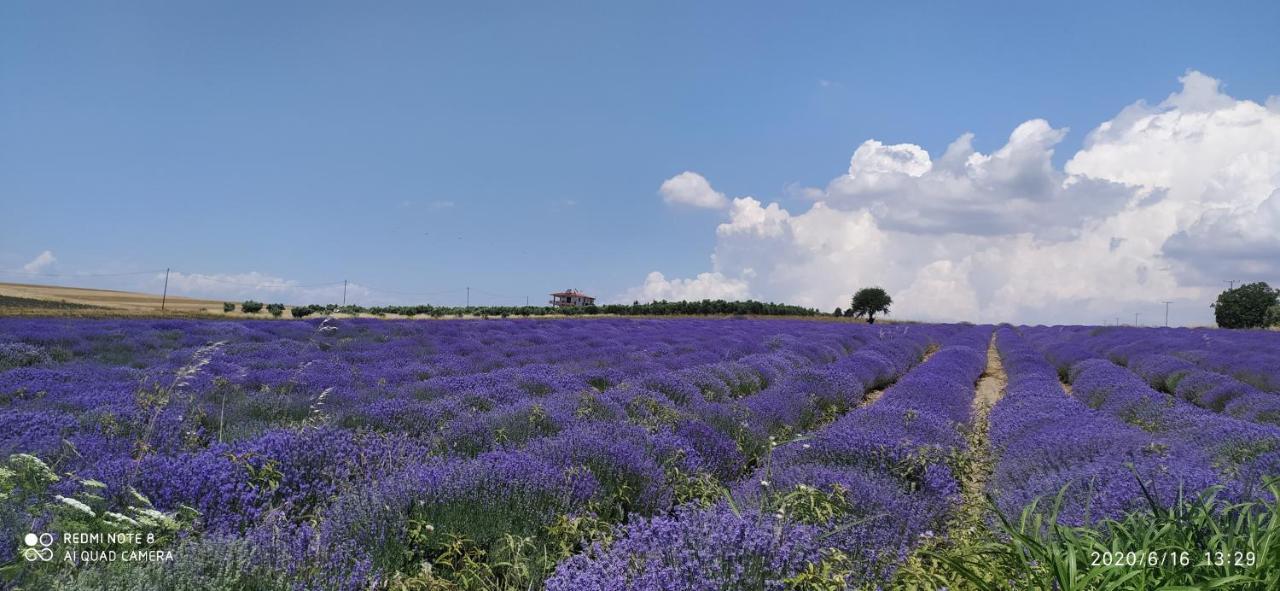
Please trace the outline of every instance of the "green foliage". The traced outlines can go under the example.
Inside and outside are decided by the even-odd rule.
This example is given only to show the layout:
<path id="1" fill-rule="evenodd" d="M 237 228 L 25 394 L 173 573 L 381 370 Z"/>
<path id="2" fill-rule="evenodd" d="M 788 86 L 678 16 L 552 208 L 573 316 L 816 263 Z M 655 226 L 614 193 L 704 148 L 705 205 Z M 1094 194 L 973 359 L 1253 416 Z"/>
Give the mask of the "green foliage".
<path id="1" fill-rule="evenodd" d="M 223 307 L 224 313 L 228 313 L 233 312 L 236 308 L 236 304 L 231 302 L 224 302 Z"/>
<path id="2" fill-rule="evenodd" d="M 1266 312 L 1264 318 L 1264 324 L 1268 327 L 1280 327 L 1280 303 L 1269 307 Z"/>
<path id="3" fill-rule="evenodd" d="M 667 473 L 667 481 L 671 483 L 672 492 L 677 505 L 693 503 L 701 507 L 709 507 L 724 499 L 725 488 L 716 477 L 705 472 L 698 472 L 691 474 L 685 474 L 677 469 Z"/>
<path id="4" fill-rule="evenodd" d="M 804 570 L 784 580 L 788 589 L 808 591 L 845 591 L 849 588 L 848 583 L 852 572 L 857 566 L 854 560 L 844 552 L 836 548 L 826 548 L 823 552 L 823 558 L 817 563 L 809 563 Z"/>
<path id="5" fill-rule="evenodd" d="M 834 523 L 839 519 L 852 513 L 854 509 L 848 498 L 848 490 L 839 484 L 832 485 L 829 491 L 807 485 L 801 484 L 774 500 L 772 504 L 777 507 L 778 513 L 798 522 L 813 525 L 825 525 Z"/>
<path id="6" fill-rule="evenodd" d="M 274 303 L 266 305 L 266 308 L 270 314 L 274 317 L 280 317 L 285 309 L 285 305 L 281 303 Z"/>
<path id="7" fill-rule="evenodd" d="M 95 480 L 75 479 L 78 491 L 68 496 L 53 493 L 52 486 L 63 479 L 39 458 L 26 454 L 13 454 L 0 467 L 0 525 L 6 531 L 33 531 L 38 523 L 43 531 L 103 534 L 102 541 L 79 549 L 89 551 L 166 550 L 184 532 L 191 530 L 199 515 L 190 507 L 180 506 L 178 511 L 168 513 L 157 510 L 145 496 L 128 486 L 123 499 L 106 499 L 106 485 Z M 48 588 L 67 564 L 60 560 L 48 562 L 26 560 L 20 556 L 13 562 L 0 567 L 0 581 L 17 581 L 20 589 L 26 583 L 32 588 Z M 139 537 L 113 541 L 104 534 L 135 534 Z"/>
<path id="8" fill-rule="evenodd" d="M 1215 311 L 1215 320 L 1220 328 L 1257 328 L 1265 326 L 1268 310 L 1280 304 L 1280 295 L 1265 282 L 1243 284 L 1239 287 L 1222 292 L 1212 306 Z"/>
<path id="9" fill-rule="evenodd" d="M 294 565 L 298 570 L 293 574 L 284 569 L 276 569 L 263 565 L 262 555 L 273 550 L 256 547 L 246 539 L 222 536 L 212 539 L 191 536 L 174 549 L 174 560 L 144 563 L 122 562 L 110 562 L 98 568 L 79 568 L 48 583 L 47 588 L 62 591 L 110 590 L 117 591 L 165 591 L 181 589 L 198 589 L 202 591 L 288 591 L 297 587 L 297 581 L 312 565 Z"/>
<path id="10" fill-rule="evenodd" d="M 478 542 L 461 534 L 438 531 L 434 526 L 418 520 L 411 522 L 409 529 L 409 546 L 426 550 L 409 571 L 394 574 L 387 585 L 387 589 L 402 591 L 526 591 L 540 588 L 559 562 L 594 544 L 605 546 L 611 543 L 614 535 L 613 525 L 590 512 L 583 515 L 559 515 L 555 521 L 525 535 L 505 533 L 490 543 Z"/>
<path id="11" fill-rule="evenodd" d="M 862 288 L 852 297 L 850 309 L 856 317 L 867 317 L 869 323 L 873 323 L 875 314 L 880 313 L 888 313 L 892 300 L 888 293 L 884 289 L 877 287 Z"/>
<path id="12" fill-rule="evenodd" d="M 302 318 L 313 314 L 315 310 L 310 306 L 294 306 L 290 311 L 291 316 L 295 318 Z"/>
<path id="13" fill-rule="evenodd" d="M 264 304 L 260 302 L 252 300 L 246 300 L 241 303 L 241 309 L 243 313 L 255 314 L 263 310 Z"/>
<path id="14" fill-rule="evenodd" d="M 1015 522 L 987 502 L 997 519 L 998 531 L 993 539 L 960 549 L 925 552 L 942 568 L 924 580 L 916 580 L 906 587 L 922 589 L 976 589 L 986 591 L 1012 589 L 1077 591 L 1147 589 L 1222 589 L 1258 591 L 1280 589 L 1280 479 L 1268 480 L 1269 499 L 1235 504 L 1219 497 L 1220 488 L 1210 489 L 1195 499 L 1179 498 L 1171 507 L 1161 507 L 1148 495 L 1151 510 L 1136 512 L 1118 520 L 1105 520 L 1096 527 L 1067 527 L 1056 522 L 1066 489 L 1061 490 L 1047 516 L 1032 502 Z"/>
<path id="15" fill-rule="evenodd" d="M 844 314 L 843 310 L 839 307 L 836 307 L 832 313 L 833 317 L 842 317 Z"/>

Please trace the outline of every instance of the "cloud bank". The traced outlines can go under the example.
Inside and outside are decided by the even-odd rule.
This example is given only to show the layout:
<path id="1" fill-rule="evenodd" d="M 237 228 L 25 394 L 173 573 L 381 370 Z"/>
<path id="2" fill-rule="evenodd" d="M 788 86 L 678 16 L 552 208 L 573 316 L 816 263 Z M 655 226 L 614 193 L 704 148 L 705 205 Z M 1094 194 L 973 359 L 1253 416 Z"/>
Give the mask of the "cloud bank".
<path id="1" fill-rule="evenodd" d="M 972 148 L 972 134 L 964 134 L 937 157 L 915 144 L 867 140 L 854 150 L 848 170 L 821 188 L 794 188 L 788 192 L 810 203 L 798 212 L 748 196 L 730 199 L 714 191 L 703 176 L 687 171 L 661 184 L 664 200 L 725 209 L 726 219 L 717 226 L 711 269 L 693 279 L 668 279 L 656 271 L 628 295 L 658 293 L 666 299 L 699 298 L 714 284 L 720 292 L 828 309 L 847 306 L 850 294 L 861 286 L 882 285 L 895 296 L 894 316 L 926 320 L 1100 323 L 1141 313 L 1146 321 L 1163 322 L 1163 300 L 1174 300 L 1173 323 L 1211 323 L 1209 305 L 1226 280 L 1280 280 L 1280 101 L 1273 97 L 1263 104 L 1226 95 L 1217 79 L 1192 70 L 1180 79 L 1181 88 L 1155 106 L 1139 100 L 1089 132 L 1082 148 L 1060 168 L 1053 166 L 1054 149 L 1069 131 L 1038 118 L 1015 127 L 1002 147 L 986 155 Z"/>

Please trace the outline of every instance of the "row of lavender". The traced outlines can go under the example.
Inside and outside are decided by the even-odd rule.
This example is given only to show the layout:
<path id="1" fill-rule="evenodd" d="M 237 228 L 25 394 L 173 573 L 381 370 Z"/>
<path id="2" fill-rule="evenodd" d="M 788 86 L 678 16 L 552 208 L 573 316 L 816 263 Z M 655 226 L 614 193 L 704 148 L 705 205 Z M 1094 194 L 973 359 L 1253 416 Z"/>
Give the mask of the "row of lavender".
<path id="1" fill-rule="evenodd" d="M 889 418 L 850 413 L 869 391 L 904 376 L 929 346 L 955 339 L 977 341 L 981 329 L 946 327 L 881 328 L 795 321 L 392 322 L 363 321 L 291 323 L 7 320 L 0 323 L 0 452 L 34 454 L 65 475 L 52 491 L 71 498 L 80 482 L 93 482 L 104 507 L 121 504 L 137 489 L 163 511 L 191 505 L 201 513 L 191 554 L 226 559 L 247 545 L 255 550 L 238 571 L 326 588 L 364 588 L 413 571 L 454 539 L 486 548 L 505 536 L 541 535 L 550 524 L 587 515 L 613 522 L 698 524 L 680 485 L 704 481 L 728 484 L 766 480 L 743 475 L 769 468 L 788 486 L 808 472 L 816 486 L 844 477 L 844 491 L 879 490 L 882 508 L 918 516 L 896 539 L 906 540 L 938 513 L 948 495 L 942 464 L 899 449 L 842 477 L 786 448 L 770 463 L 770 438 L 787 438 L 830 423 L 808 448 L 822 450 L 848 439 L 837 428 L 859 432 Z M 875 405 L 917 430 L 936 424 L 931 414 L 911 406 L 908 379 Z M 883 544 L 871 550 L 901 554 L 906 543 L 892 544 L 873 519 L 868 527 L 847 529 Z M 23 509 L 8 513 L 8 538 L 49 518 Z M 941 376 L 953 372 L 957 350 L 943 350 L 930 361 Z M 902 499 L 889 494 L 899 482 L 878 477 L 876 470 L 907 478 Z"/>
<path id="2" fill-rule="evenodd" d="M 1203 407 L 1252 421 L 1280 424 L 1280 408 L 1273 394 L 1280 393 L 1280 334 L 1273 331 L 1227 331 L 1203 329 L 1153 329 L 1057 327 L 1032 329 L 1028 336 L 1039 343 L 1062 371 L 1076 361 L 1092 358 L 1104 358 L 1134 370 L 1152 386 Z"/>
<path id="3" fill-rule="evenodd" d="M 1196 396 L 1173 396 L 1153 389 L 1146 380 L 1107 358 L 1148 369 L 1147 379 L 1160 384 L 1153 369 L 1165 358 L 1150 352 L 1169 345 L 1148 334 L 1116 329 L 1030 328 L 1019 331 L 1001 329 L 997 341 L 1009 378 L 1006 394 L 993 410 L 991 440 L 997 462 L 991 486 L 1003 511 L 1017 513 L 1036 498 L 1052 497 L 1067 486 L 1060 521 L 1076 525 L 1119 516 L 1148 506 L 1147 492 L 1163 505 L 1172 504 L 1181 494 L 1192 495 L 1213 486 L 1225 486 L 1223 493 L 1229 499 L 1254 498 L 1264 477 L 1280 474 L 1280 428 L 1224 415 L 1196 404 L 1202 402 Z M 1233 378 L 1178 364 L 1186 379 L 1219 383 Z M 1107 346 L 1089 341 L 1106 335 Z M 1128 354 L 1118 357 L 1115 351 L 1127 349 Z"/>
<path id="4" fill-rule="evenodd" d="M 928 360 L 886 389 L 875 403 L 859 407 L 817 431 L 776 446 L 768 462 L 735 485 L 730 501 L 703 508 L 685 507 L 674 515 L 640 521 L 627 527 L 621 540 L 606 548 L 598 545 L 560 565 L 547 587 L 554 590 L 782 588 L 782 581 L 803 572 L 833 572 L 852 587 L 885 585 L 920 538 L 940 528 L 958 500 L 959 485 L 951 462 L 966 446 L 958 430 L 969 421 L 975 381 L 983 371 L 989 328 L 960 329 L 940 339 L 939 348 Z M 796 490 L 838 496 L 828 513 L 793 515 L 784 499 Z"/>

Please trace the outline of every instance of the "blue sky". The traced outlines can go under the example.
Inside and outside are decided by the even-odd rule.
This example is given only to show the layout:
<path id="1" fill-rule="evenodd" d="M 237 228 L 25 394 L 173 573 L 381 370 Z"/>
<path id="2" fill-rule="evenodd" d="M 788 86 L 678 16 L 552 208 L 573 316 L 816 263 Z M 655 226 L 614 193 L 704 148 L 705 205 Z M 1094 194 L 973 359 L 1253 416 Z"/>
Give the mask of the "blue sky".
<path id="1" fill-rule="evenodd" d="M 476 287 L 473 303 L 519 303 L 571 285 L 610 299 L 630 297 L 651 271 L 688 278 L 713 269 L 721 212 L 666 204 L 657 190 L 666 178 L 694 170 L 729 198 L 748 195 L 796 212 L 810 206 L 795 188 L 823 186 L 849 168 L 850 155 L 866 140 L 914 144 L 937 156 L 966 131 L 979 154 L 1000 150 L 1018 124 L 1037 118 L 1069 130 L 1051 154 L 1059 168 L 1084 145 L 1086 133 L 1141 98 L 1154 105 L 1179 89 L 1178 78 L 1193 69 L 1220 80 L 1229 96 L 1262 104 L 1280 90 L 1280 4 L 1258 3 L 1066 3 L 1050 8 L 1013 3 L 887 7 L 879 3 L 634 3 L 407 3 L 159 2 L 140 3 L 8 2 L 0 6 L 0 270 L 21 270 L 46 250 L 56 261 L 28 268 L 58 276 L 171 268 L 212 277 L 271 277 L 307 285 L 349 279 L 382 293 L 361 292 L 370 301 L 461 303 L 461 287 Z M 131 278 L 24 277 L 52 282 L 132 287 Z M 752 283 L 747 295 L 783 299 L 792 294 Z M 206 283 L 190 285 L 202 295 L 229 297 Z M 798 294 L 795 298 L 827 308 L 827 299 Z M 390 294 L 447 292 L 430 298 Z"/>

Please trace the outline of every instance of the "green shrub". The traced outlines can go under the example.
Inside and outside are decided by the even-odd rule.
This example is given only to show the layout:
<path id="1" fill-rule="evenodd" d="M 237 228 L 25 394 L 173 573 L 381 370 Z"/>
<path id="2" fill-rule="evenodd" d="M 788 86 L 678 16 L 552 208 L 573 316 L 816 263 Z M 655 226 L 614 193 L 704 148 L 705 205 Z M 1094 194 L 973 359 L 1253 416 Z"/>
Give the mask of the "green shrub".
<path id="1" fill-rule="evenodd" d="M 264 304 L 260 302 L 252 300 L 246 300 L 241 303 L 241 309 L 243 313 L 255 314 L 263 310 Z"/>
<path id="2" fill-rule="evenodd" d="M 235 311 L 236 307 L 236 304 L 229 302 L 224 302 L 223 307 L 225 313 L 229 313 Z"/>
<path id="3" fill-rule="evenodd" d="M 266 308 L 270 314 L 274 317 L 280 317 L 283 313 L 285 309 L 285 305 L 281 303 L 273 303 L 267 305 Z"/>
<path id="4" fill-rule="evenodd" d="M 1265 326 L 1270 327 L 1280 327 L 1280 304 L 1276 304 L 1268 308 L 1264 320 Z"/>
<path id="5" fill-rule="evenodd" d="M 290 309 L 290 314 L 295 318 L 301 318 L 305 317 L 314 313 L 314 309 L 310 306 L 296 306 Z"/>
<path id="6" fill-rule="evenodd" d="M 1271 308 L 1278 305 L 1277 291 L 1264 282 L 1247 283 L 1239 287 L 1222 292 L 1212 306 L 1215 312 L 1215 319 L 1220 328 L 1256 328 L 1265 326 L 1266 315 Z"/>

